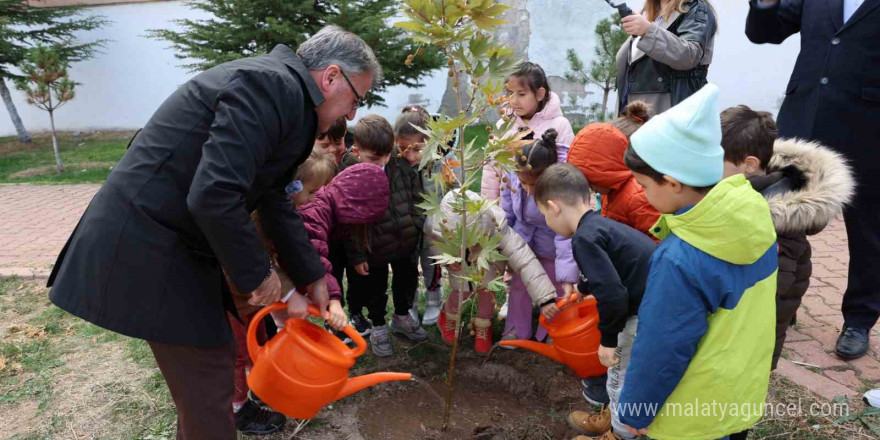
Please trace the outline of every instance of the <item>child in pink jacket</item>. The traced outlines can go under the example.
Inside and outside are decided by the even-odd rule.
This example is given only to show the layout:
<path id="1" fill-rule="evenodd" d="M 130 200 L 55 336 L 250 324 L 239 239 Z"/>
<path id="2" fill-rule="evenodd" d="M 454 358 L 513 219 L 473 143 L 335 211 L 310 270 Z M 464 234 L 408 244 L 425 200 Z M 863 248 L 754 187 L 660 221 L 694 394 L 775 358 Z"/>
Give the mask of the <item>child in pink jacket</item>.
<path id="1" fill-rule="evenodd" d="M 570 122 L 563 116 L 560 98 L 550 90 L 550 86 L 544 70 L 537 64 L 529 62 L 524 62 L 519 67 L 517 71 L 508 77 L 507 82 L 508 95 L 510 99 L 508 111 L 508 116 L 516 118 L 513 128 L 504 137 L 512 137 L 519 131 L 532 130 L 533 139 L 539 139 L 549 129 L 554 129 L 557 134 L 557 142 L 567 147 L 575 137 Z M 502 171 L 493 163 L 489 163 L 483 169 L 481 188 L 481 196 L 487 199 L 497 200 L 500 195 Z"/>

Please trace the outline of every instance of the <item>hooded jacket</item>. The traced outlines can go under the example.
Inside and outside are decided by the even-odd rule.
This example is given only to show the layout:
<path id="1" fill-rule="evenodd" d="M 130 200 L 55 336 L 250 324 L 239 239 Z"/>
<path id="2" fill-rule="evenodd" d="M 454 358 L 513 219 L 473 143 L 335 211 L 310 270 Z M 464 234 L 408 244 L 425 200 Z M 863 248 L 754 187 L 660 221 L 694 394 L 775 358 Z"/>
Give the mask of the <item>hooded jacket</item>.
<path id="1" fill-rule="evenodd" d="M 646 34 L 637 41 L 632 36 L 626 40 L 616 55 L 618 102 L 618 113 L 622 113 L 628 103 L 638 100 L 648 103 L 653 115 L 660 114 L 684 100 L 707 84 L 707 73 L 713 58 L 715 36 L 718 28 L 714 9 L 706 0 L 691 0 L 684 5 L 685 12 L 674 11 L 666 22 L 652 23 Z M 633 51 L 638 54 L 633 62 Z"/>
<path id="2" fill-rule="evenodd" d="M 612 190 L 601 197 L 601 215 L 629 226 L 658 241 L 649 231 L 661 215 L 647 200 L 644 189 L 635 179 L 631 171 L 625 165 L 623 157 L 629 142 L 628 138 L 613 125 L 604 123 L 590 124 L 580 131 L 572 142 L 567 160 L 582 171 L 589 183 Z"/>
<path id="3" fill-rule="evenodd" d="M 388 208 L 382 217 L 372 224 L 370 230 L 370 246 L 369 250 L 354 242 L 346 242 L 346 254 L 349 264 L 356 265 L 366 261 L 378 264 L 387 263 L 394 259 L 417 254 L 419 247 L 425 217 L 423 211 L 416 206 L 422 201 L 423 183 L 418 170 L 402 157 L 398 157 L 398 149 L 392 151 L 390 160 L 384 168 L 389 187 L 389 195 Z M 344 168 L 360 161 L 349 151 L 343 158 L 341 167 Z"/>
<path id="4" fill-rule="evenodd" d="M 820 233 L 831 220 L 841 214 L 844 206 L 852 199 L 855 183 L 851 171 L 842 155 L 818 144 L 805 141 L 779 139 L 774 146 L 774 154 L 768 165 L 767 175 L 749 178 L 754 189 L 762 193 L 768 202 L 778 237 L 779 249 L 779 268 L 777 288 L 776 339 L 772 367 L 775 369 L 783 347 L 787 330 L 809 286 L 812 271 L 811 258 L 811 246 L 806 236 Z"/>
<path id="5" fill-rule="evenodd" d="M 329 252 L 328 242 L 331 238 L 351 241 L 342 225 L 356 225 L 373 223 L 381 219 L 388 207 L 389 195 L 388 182 L 381 168 L 372 164 L 356 164 L 346 169 L 336 176 L 329 184 L 318 191 L 315 200 L 300 207 L 299 214 L 303 219 L 310 241 L 320 256 L 321 261 L 326 271 L 325 277 L 331 297 L 341 298 L 341 290 L 338 282 L 332 275 L 332 266 L 328 258 Z"/>
<path id="6" fill-rule="evenodd" d="M 573 141 L 574 134 L 570 123 L 563 114 L 560 99 L 556 93 L 550 92 L 550 98 L 543 109 L 535 114 L 527 123 L 521 118 L 517 116 L 513 127 L 505 134 L 505 138 L 511 137 L 523 129 L 532 129 L 534 139 L 540 139 L 544 132 L 552 128 L 557 131 L 557 143 L 567 146 Z M 497 200 L 500 196 L 502 171 L 493 162 L 483 166 L 483 172 L 481 180 L 481 195 L 490 200 Z"/>
<path id="7" fill-rule="evenodd" d="M 767 395 L 774 342 L 775 298 L 777 275 L 777 255 L 776 236 L 767 202 L 749 184 L 743 175 L 736 175 L 720 181 L 698 204 L 674 214 L 664 214 L 652 230 L 662 241 L 653 255 L 646 290 L 639 311 L 638 330 L 619 403 L 620 422 L 637 429 L 649 428 L 650 436 L 658 440 L 715 439 L 748 429 L 761 418 Z M 713 402 L 720 402 L 723 408 L 714 407 Z M 708 404 L 713 410 L 703 410 Z"/>
<path id="8" fill-rule="evenodd" d="M 510 187 L 503 190 L 501 194 L 501 205 L 507 217 L 507 224 L 523 238 L 538 258 L 555 261 L 555 274 L 548 274 L 555 277 L 555 282 L 577 284 L 580 280 L 578 268 L 573 256 L 571 238 L 566 238 L 554 232 L 547 224 L 545 218 L 539 209 L 534 197 L 524 190 L 515 172 L 508 172 L 507 177 Z M 568 146 L 557 144 L 558 162 L 565 162 L 568 152 Z"/>
<path id="9" fill-rule="evenodd" d="M 488 282 L 504 274 L 506 269 L 519 273 L 534 305 L 538 306 L 557 299 L 556 289 L 532 250 L 520 236 L 508 226 L 504 211 L 493 203 L 479 218 L 479 229 L 486 234 L 501 234 L 499 252 L 508 260 L 495 262 L 490 268 L 481 286 L 466 286 L 459 277 L 463 272 L 449 270 L 450 287 L 455 291 L 474 291 L 487 288 Z M 443 229 L 455 230 L 460 222 L 460 215 L 453 209 L 453 204 L 460 191 L 456 189 L 447 193 L 442 200 L 439 212 L 428 219 L 425 226 L 425 235 L 431 244 L 430 254 L 435 256 L 441 254 L 432 244 L 445 240 Z M 472 200 L 479 200 L 481 196 L 468 190 L 465 194 Z M 467 217 L 472 221 L 472 217 Z"/>

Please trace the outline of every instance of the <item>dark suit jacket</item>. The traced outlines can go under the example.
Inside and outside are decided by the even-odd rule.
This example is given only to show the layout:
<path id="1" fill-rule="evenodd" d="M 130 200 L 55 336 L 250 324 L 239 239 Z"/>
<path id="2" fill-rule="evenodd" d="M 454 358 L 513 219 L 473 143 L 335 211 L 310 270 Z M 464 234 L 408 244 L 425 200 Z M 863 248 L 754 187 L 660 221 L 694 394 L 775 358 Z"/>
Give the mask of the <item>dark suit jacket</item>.
<path id="1" fill-rule="evenodd" d="M 258 287 L 271 270 L 267 254 L 249 217 L 252 210 L 259 209 L 265 231 L 278 248 L 280 261 L 297 285 L 306 285 L 324 276 L 324 269 L 284 188 L 292 179 L 296 169 L 310 154 L 317 130 L 316 106 L 323 102 L 322 95 L 303 64 L 291 49 L 280 44 L 270 54 L 226 63 L 199 74 L 176 90 L 156 111 L 92 201 L 61 253 L 49 281 L 51 301 L 62 309 L 102 327 L 137 338 L 171 344 L 206 346 L 225 344 L 231 339 L 226 313 L 232 303 L 220 269 L 224 268 L 239 291 L 249 292 Z"/>
<path id="2" fill-rule="evenodd" d="M 855 168 L 862 195 L 866 192 L 877 194 L 880 173 L 869 171 L 876 168 L 880 155 L 880 38 L 880 0 L 866 0 L 847 22 L 843 22 L 843 0 L 780 0 L 778 6 L 768 9 L 757 8 L 756 0 L 751 0 L 751 8 L 747 21 L 746 34 L 752 42 L 779 44 L 792 34 L 801 32 L 801 50 L 789 83 L 785 92 L 786 96 L 778 118 L 780 136 L 817 140 L 845 154 Z"/>

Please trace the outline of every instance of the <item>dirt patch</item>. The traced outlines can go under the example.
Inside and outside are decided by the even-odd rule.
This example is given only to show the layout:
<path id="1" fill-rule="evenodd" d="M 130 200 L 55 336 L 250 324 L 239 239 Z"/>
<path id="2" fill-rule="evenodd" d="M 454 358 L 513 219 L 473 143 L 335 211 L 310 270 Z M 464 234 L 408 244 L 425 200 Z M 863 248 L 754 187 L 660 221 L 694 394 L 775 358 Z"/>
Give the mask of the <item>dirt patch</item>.
<path id="1" fill-rule="evenodd" d="M 71 347 L 70 351 L 61 358 L 65 368 L 52 378 L 53 398 L 51 404 L 45 409 L 51 413 L 65 415 L 68 433 L 76 433 L 77 438 L 127 438 L 130 434 L 130 427 L 116 422 L 116 415 L 131 419 L 136 419 L 144 417 L 148 405 L 155 404 L 153 396 L 148 394 L 143 384 L 152 374 L 151 370 L 138 366 L 126 358 L 123 345 L 111 343 L 102 343 L 100 357 L 87 350 L 84 341 L 75 341 L 82 343 Z"/>
<path id="2" fill-rule="evenodd" d="M 5 414 L 3 418 L 4 427 L 3 432 L 4 438 L 14 438 L 31 432 L 32 427 L 38 422 L 39 418 L 38 411 L 38 403 L 35 401 L 26 401 L 4 409 Z"/>
<path id="3" fill-rule="evenodd" d="M 53 175 L 57 174 L 57 170 L 56 165 L 47 165 L 49 166 L 44 166 L 26 169 L 9 175 L 9 179 L 20 179 L 48 175 Z M 64 166 L 66 170 L 73 170 L 77 171 L 81 170 L 97 168 L 102 169 L 112 168 L 116 164 L 113 162 L 81 162 L 83 163 L 65 164 Z"/>
<path id="4" fill-rule="evenodd" d="M 462 359 L 457 373 L 452 416 L 447 431 L 441 431 L 442 424 L 443 402 L 428 391 L 412 384 L 400 383 L 390 384 L 372 393 L 361 403 L 358 415 L 360 433 L 366 440 L 405 439 L 482 439 L 565 438 L 574 436 L 561 416 L 576 401 L 564 402 L 558 398 L 557 387 L 564 387 L 567 395 L 576 395 L 578 384 L 574 378 L 553 375 L 537 380 L 530 370 L 500 363 L 483 363 L 482 358 Z M 446 385 L 441 378 L 435 378 L 428 383 L 440 395 L 445 395 Z M 552 380 L 555 376 L 563 380 Z"/>

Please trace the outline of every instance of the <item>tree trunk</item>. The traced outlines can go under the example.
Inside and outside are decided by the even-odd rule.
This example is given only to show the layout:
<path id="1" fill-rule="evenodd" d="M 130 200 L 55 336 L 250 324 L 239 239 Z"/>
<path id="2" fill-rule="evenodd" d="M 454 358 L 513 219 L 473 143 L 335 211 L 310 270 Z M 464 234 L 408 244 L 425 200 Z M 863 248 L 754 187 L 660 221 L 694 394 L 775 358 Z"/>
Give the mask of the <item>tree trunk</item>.
<path id="1" fill-rule="evenodd" d="M 26 143 L 30 143 L 31 139 L 19 116 L 16 108 L 12 100 L 10 92 L 3 77 L 0 77 L 0 94 L 5 104 L 14 126 L 15 126 L 20 142 Z"/>
<path id="2" fill-rule="evenodd" d="M 602 112 L 603 120 L 604 120 L 607 114 L 607 104 L 611 88 L 609 81 L 606 80 L 606 83 L 604 88 L 603 89 L 604 95 L 603 93 Z"/>
<path id="3" fill-rule="evenodd" d="M 56 133 L 55 129 L 53 112 L 51 109 L 49 112 L 52 135 L 53 148 L 56 161 L 57 170 L 59 174 L 63 172 L 63 165 L 61 160 L 60 153 L 57 141 Z"/>

